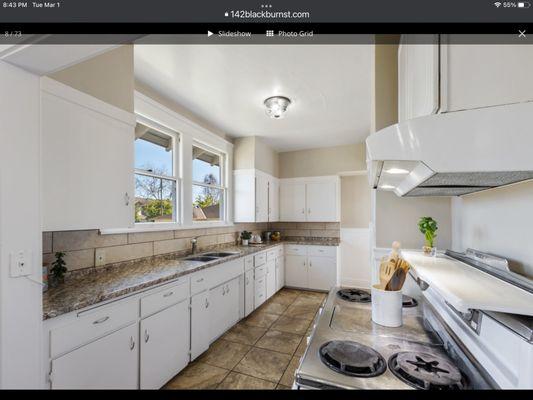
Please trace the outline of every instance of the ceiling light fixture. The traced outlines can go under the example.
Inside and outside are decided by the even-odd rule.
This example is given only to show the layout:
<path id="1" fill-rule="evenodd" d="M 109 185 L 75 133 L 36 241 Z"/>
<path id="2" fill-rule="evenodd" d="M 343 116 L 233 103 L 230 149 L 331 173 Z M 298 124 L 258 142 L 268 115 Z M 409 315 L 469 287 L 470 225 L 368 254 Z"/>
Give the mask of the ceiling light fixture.
<path id="1" fill-rule="evenodd" d="M 399 168 L 389 168 L 391 169 L 387 169 L 385 172 L 389 174 L 397 174 L 395 175 L 402 174 L 408 174 L 409 172 L 408 170 Z"/>
<path id="2" fill-rule="evenodd" d="M 287 107 L 291 104 L 291 100 L 289 98 L 282 96 L 273 96 L 268 98 L 263 102 L 266 107 L 266 114 L 272 118 L 277 119 L 283 118 L 285 111 L 286 113 Z"/>

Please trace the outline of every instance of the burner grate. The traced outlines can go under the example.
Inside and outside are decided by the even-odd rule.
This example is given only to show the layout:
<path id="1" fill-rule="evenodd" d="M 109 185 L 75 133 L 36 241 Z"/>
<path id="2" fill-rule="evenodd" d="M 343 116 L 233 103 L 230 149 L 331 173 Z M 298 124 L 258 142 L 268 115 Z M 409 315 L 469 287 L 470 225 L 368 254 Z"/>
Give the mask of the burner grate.
<path id="1" fill-rule="evenodd" d="M 383 357 L 377 352 L 371 348 L 355 342 L 334 340 L 326 343 L 321 346 L 319 350 L 320 358 L 324 364 L 333 370 L 344 375 L 359 377 L 373 377 L 382 374 L 386 369 L 386 363 Z"/>
<path id="2" fill-rule="evenodd" d="M 429 390 L 460 390 L 466 388 L 466 382 L 464 377 L 459 370 L 447 359 L 427 353 L 407 352 L 399 352 L 389 358 L 388 365 L 393 374 L 409 385 L 418 389 Z"/>
<path id="3" fill-rule="evenodd" d="M 418 301 L 410 296 L 404 295 L 402 297 L 402 306 L 405 308 L 410 308 L 415 307 L 418 305 Z"/>
<path id="4" fill-rule="evenodd" d="M 344 300 L 352 302 L 367 303 L 371 301 L 371 294 L 367 291 L 359 289 L 353 289 L 342 289 L 337 292 L 338 297 Z"/>

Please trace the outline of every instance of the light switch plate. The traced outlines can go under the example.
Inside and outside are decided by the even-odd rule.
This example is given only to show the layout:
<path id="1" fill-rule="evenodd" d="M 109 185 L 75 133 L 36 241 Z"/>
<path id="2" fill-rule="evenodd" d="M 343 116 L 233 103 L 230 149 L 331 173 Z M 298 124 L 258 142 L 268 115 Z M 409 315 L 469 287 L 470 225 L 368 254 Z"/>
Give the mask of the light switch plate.
<path id="1" fill-rule="evenodd" d="M 101 266 L 105 265 L 105 253 L 104 249 L 99 248 L 101 249 L 96 249 L 95 254 L 95 266 Z"/>
<path id="2" fill-rule="evenodd" d="M 18 277 L 31 275 L 32 271 L 31 272 L 32 265 L 31 260 L 32 256 L 31 252 L 20 251 L 10 254 L 10 277 Z"/>

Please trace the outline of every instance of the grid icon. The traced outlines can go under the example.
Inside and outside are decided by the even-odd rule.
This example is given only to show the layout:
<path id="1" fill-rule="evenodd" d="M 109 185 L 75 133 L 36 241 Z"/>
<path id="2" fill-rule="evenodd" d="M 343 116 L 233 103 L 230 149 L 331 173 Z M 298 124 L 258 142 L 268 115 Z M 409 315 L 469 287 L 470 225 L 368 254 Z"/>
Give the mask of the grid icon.
<path id="1" fill-rule="evenodd" d="M 269 37 L 273 37 L 274 35 L 274 31 L 272 30 L 267 30 L 266 32 L 266 36 Z"/>

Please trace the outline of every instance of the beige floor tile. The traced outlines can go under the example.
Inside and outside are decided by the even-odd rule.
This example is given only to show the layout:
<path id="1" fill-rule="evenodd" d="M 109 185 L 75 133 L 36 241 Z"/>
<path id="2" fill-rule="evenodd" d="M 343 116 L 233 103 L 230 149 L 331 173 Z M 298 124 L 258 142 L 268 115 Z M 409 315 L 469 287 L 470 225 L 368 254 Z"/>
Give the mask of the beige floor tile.
<path id="1" fill-rule="evenodd" d="M 299 295 L 298 293 L 280 291 L 279 292 L 275 294 L 272 298 L 273 301 L 282 304 L 290 305 L 291 304 L 296 300 Z"/>
<path id="2" fill-rule="evenodd" d="M 245 324 L 241 322 L 236 325 L 223 335 L 222 339 L 230 341 L 244 344 L 251 345 L 255 344 L 257 341 L 267 330 L 266 328 L 257 327 Z"/>
<path id="3" fill-rule="evenodd" d="M 193 362 L 165 385 L 164 389 L 214 389 L 227 375 L 230 371 L 225 369 L 198 362 Z"/>
<path id="4" fill-rule="evenodd" d="M 261 310 L 257 310 L 247 317 L 243 322 L 244 324 L 254 326 L 265 328 L 269 328 L 280 316 L 276 314 L 271 314 Z"/>
<path id="5" fill-rule="evenodd" d="M 298 356 L 297 356 L 292 357 L 292 358 L 279 383 L 286 386 L 292 387 L 293 381 L 294 383 L 294 378 L 295 372 L 299 365 L 300 361 L 300 357 Z"/>
<path id="6" fill-rule="evenodd" d="M 255 347 L 276 351 L 289 354 L 293 354 L 296 350 L 301 340 L 302 336 L 292 333 L 273 330 L 268 330 L 259 340 L 255 345 Z"/>
<path id="7" fill-rule="evenodd" d="M 283 314 L 288 307 L 290 305 L 286 304 L 279 303 L 270 299 L 262 305 L 259 309 L 263 312 L 267 312 L 267 313 L 280 315 Z"/>
<path id="8" fill-rule="evenodd" d="M 282 316 L 272 325 L 271 329 L 280 331 L 293 333 L 301 335 L 304 335 L 307 330 L 309 326 L 311 321 L 304 319 Z"/>
<path id="9" fill-rule="evenodd" d="M 276 383 L 235 372 L 230 372 L 224 380 L 220 384 L 217 389 L 258 389 L 273 389 L 276 387 Z"/>
<path id="10" fill-rule="evenodd" d="M 231 370 L 243 358 L 246 353 L 250 350 L 251 346 L 246 344 L 231 342 L 223 339 L 219 339 L 211 345 L 208 350 L 199 357 L 197 361 L 222 368 Z"/>
<path id="11" fill-rule="evenodd" d="M 319 307 L 323 300 L 319 298 L 315 297 L 299 296 L 292 304 L 294 306 L 314 306 Z"/>
<path id="12" fill-rule="evenodd" d="M 313 320 L 319 307 L 318 305 L 314 304 L 307 304 L 305 305 L 290 305 L 284 313 L 283 315 L 295 318 L 307 319 L 308 320 Z"/>
<path id="13" fill-rule="evenodd" d="M 292 390 L 292 388 L 290 387 L 279 384 L 276 386 L 276 390 Z"/>
<path id="14" fill-rule="evenodd" d="M 291 359 L 291 355 L 284 354 L 277 352 L 256 348 L 252 348 L 234 369 L 234 371 L 253 376 L 262 379 L 277 383 L 282 376 Z"/>

